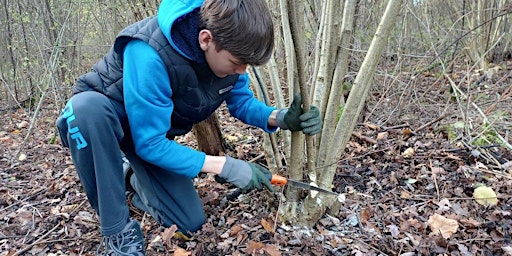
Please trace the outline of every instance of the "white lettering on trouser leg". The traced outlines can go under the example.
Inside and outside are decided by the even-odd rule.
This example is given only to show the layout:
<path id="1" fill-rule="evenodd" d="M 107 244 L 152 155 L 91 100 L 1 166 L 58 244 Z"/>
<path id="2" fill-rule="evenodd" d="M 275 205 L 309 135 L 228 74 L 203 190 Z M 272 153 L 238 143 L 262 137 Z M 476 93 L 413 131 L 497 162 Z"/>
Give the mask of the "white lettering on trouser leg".
<path id="1" fill-rule="evenodd" d="M 66 121 L 68 128 L 68 132 L 70 135 L 71 139 L 75 140 L 77 149 L 81 149 L 87 147 L 88 143 L 87 142 L 79 130 L 79 126 L 73 127 L 71 126 L 71 122 L 76 118 L 74 114 L 73 113 L 73 109 L 71 101 L 69 101 L 66 105 L 62 112 L 62 116 L 66 119 Z"/>

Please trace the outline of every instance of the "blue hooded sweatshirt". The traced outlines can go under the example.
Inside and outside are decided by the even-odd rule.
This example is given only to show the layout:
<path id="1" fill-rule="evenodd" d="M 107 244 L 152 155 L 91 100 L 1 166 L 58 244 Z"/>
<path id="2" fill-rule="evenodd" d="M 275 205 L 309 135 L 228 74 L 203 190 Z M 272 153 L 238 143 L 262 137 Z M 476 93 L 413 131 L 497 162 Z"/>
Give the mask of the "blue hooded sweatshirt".
<path id="1" fill-rule="evenodd" d="M 173 93 L 170 84 L 170 80 L 164 63 L 155 50 L 145 42 L 138 40 L 132 40 L 125 47 L 123 57 L 123 85 L 125 106 L 136 151 L 139 156 L 146 161 L 169 171 L 190 177 L 195 177 L 202 170 L 206 154 L 166 138 L 167 132 L 172 129 L 171 117 L 174 107 L 172 97 Z M 197 21 L 199 9 L 204 0 L 163 0 L 160 5 L 157 16 L 159 26 L 174 49 L 180 54 L 190 60 L 200 63 L 205 61 L 204 54 L 199 47 Z M 240 76 L 226 101 L 229 110 L 232 115 L 245 123 L 259 127 L 268 132 L 274 132 L 276 127 L 268 127 L 268 118 L 274 109 L 255 99 L 253 94 L 249 87 L 249 79 L 247 73 Z"/>

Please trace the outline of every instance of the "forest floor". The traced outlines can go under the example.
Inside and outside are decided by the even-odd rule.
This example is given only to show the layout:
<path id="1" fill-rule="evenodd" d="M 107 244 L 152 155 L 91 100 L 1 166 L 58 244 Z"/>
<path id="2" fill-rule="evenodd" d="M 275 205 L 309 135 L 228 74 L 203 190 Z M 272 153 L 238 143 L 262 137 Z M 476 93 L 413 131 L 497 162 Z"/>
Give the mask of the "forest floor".
<path id="1" fill-rule="evenodd" d="M 148 255 L 419 255 L 512 255 L 512 178 L 511 153 L 499 144 L 498 133 L 505 140 L 510 139 L 511 111 L 512 65 L 511 61 L 500 64 L 502 68 L 493 74 L 479 74 L 468 76 L 463 72 L 441 75 L 425 72 L 415 76 L 404 72 L 394 77 L 382 75 L 372 91 L 365 109 L 344 154 L 340 157 L 333 190 L 343 195 L 345 199 L 341 208 L 328 213 L 312 228 L 293 228 L 279 221 L 277 213 L 282 203 L 282 189 L 278 188 L 274 194 L 267 191 L 255 191 L 227 200 L 235 188 L 217 183 L 210 177 L 196 179 L 197 189 L 204 203 L 207 222 L 189 241 L 172 238 L 175 229 L 159 226 L 152 217 L 131 206 L 131 215 L 142 223 Z M 47 104 L 38 115 L 32 128 L 28 110 L 7 110 L 0 117 L 0 255 L 94 255 L 101 239 L 97 217 L 88 202 L 71 160 L 69 151 L 54 140 L 56 133 L 54 122 L 60 111 L 51 104 Z M 223 108 L 218 112 L 224 135 L 232 147 L 228 153 L 246 160 L 255 160 L 262 154 L 262 132 L 235 121 Z M 477 184 L 483 184 L 495 191 L 498 197 L 498 205 L 481 205 L 472 197 Z M 185 136 L 182 141 L 194 146 L 194 136 Z M 455 96 L 453 88 L 461 89 Z"/>

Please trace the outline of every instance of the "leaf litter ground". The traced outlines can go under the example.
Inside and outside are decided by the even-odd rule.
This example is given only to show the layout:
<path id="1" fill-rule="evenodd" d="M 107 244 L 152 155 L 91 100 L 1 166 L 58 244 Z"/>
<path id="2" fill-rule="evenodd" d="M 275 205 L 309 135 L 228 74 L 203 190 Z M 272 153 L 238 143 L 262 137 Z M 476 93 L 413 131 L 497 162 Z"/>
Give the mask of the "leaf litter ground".
<path id="1" fill-rule="evenodd" d="M 152 217 L 130 206 L 132 216 L 142 223 L 148 255 L 438 255 L 501 255 L 511 253 L 511 208 L 512 182 L 508 160 L 512 159 L 510 152 L 495 146 L 474 148 L 462 143 L 469 135 L 453 140 L 442 126 L 460 120 L 460 107 L 450 102 L 449 88 L 438 82 L 438 78 L 427 74 L 408 82 L 415 90 L 394 88 L 373 90 L 361 123 L 356 128 L 343 157 L 338 163 L 338 169 L 334 182 L 334 191 L 345 195 L 345 201 L 339 210 L 328 212 L 313 229 L 297 229 L 281 223 L 276 214 L 283 200 L 281 188 L 275 194 L 265 191 L 256 191 L 227 200 L 235 188 L 217 183 L 209 176 L 196 179 L 197 188 L 205 206 L 207 223 L 188 241 L 173 237 L 174 227 L 165 228 L 157 224 Z M 29 116 L 22 110 L 7 111 L 0 118 L 0 255 L 95 255 L 100 238 L 97 217 L 88 203 L 77 176 L 68 151 L 57 143 L 50 143 L 55 135 L 54 121 L 59 112 L 49 107 L 41 111 L 36 125 L 27 139 Z M 224 109 L 218 113 L 230 148 L 228 153 L 247 160 L 256 159 L 263 164 L 261 131 L 246 126 L 229 117 Z M 473 191 L 479 182 L 491 188 L 498 194 L 499 203 L 495 206 L 482 206 L 473 199 Z M 488 81 L 488 85 L 496 88 L 489 89 L 483 85 L 478 90 L 487 95 L 503 95 L 510 86 L 510 70 L 505 69 L 498 78 Z M 478 106 L 491 107 L 493 102 L 499 102 L 492 110 L 506 111 L 510 117 L 510 97 L 501 97 L 501 101 L 490 99 Z M 193 136 L 181 137 L 182 142 L 194 146 Z M 501 121 L 503 125 L 510 124 L 510 120 Z M 413 90 L 415 95 L 406 95 Z"/>

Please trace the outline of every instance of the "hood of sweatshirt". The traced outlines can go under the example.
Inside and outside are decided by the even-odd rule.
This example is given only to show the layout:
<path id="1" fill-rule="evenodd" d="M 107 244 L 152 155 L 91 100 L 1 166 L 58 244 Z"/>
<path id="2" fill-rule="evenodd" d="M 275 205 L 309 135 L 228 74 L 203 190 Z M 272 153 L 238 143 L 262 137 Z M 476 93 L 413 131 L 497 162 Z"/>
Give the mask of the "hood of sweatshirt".
<path id="1" fill-rule="evenodd" d="M 204 62 L 204 53 L 199 46 L 198 37 L 199 30 L 198 26 L 199 14 L 199 10 L 204 0 L 162 0 L 162 1 L 159 7 L 157 16 L 159 26 L 165 36 L 173 48 L 179 53 L 186 58 L 198 62 Z"/>

